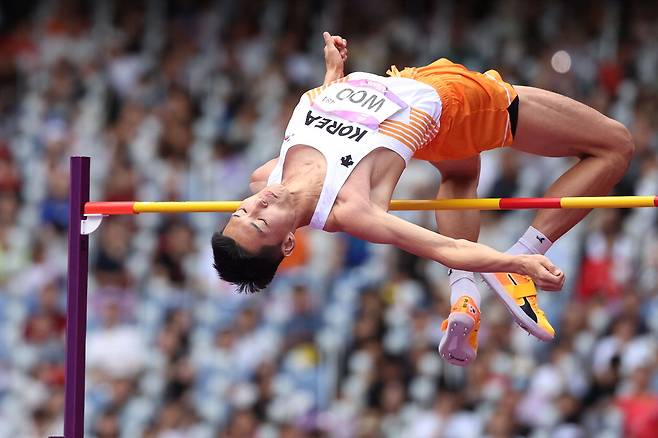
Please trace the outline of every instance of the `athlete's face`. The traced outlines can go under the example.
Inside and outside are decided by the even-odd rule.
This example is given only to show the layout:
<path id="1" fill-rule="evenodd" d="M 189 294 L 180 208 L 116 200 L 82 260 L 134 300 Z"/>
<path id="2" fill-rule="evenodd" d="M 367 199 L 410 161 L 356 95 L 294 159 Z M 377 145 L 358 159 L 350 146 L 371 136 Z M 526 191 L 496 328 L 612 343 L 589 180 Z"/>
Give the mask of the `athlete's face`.
<path id="1" fill-rule="evenodd" d="M 231 217 L 223 232 L 224 235 L 233 239 L 244 249 L 253 253 L 258 253 L 263 246 L 281 245 L 283 255 L 289 255 L 294 247 L 295 239 L 294 234 L 295 228 L 295 211 L 292 204 L 292 198 L 285 186 L 278 184 L 266 187 L 254 195 L 244 200 L 236 211 Z"/>

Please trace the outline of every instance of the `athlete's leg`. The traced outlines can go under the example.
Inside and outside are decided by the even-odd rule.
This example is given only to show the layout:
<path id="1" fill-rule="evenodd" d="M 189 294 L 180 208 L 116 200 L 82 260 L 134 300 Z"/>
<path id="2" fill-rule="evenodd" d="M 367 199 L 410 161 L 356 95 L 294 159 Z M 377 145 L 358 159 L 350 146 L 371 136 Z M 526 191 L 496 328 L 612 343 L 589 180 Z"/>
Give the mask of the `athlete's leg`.
<path id="1" fill-rule="evenodd" d="M 577 101 L 561 95 L 536 88 L 520 86 L 516 88 L 520 100 L 517 130 L 512 148 L 538 155 L 553 157 L 578 157 L 579 161 L 550 186 L 545 196 L 550 197 L 575 196 L 596 196 L 608 194 L 625 173 L 633 153 L 634 147 L 630 133 L 622 124 Z M 532 225 L 554 242 L 588 214 L 590 210 L 540 210 Z"/>
<path id="2" fill-rule="evenodd" d="M 441 173 L 441 182 L 436 199 L 476 198 L 480 171 L 480 155 L 462 160 L 449 160 L 432 163 Z M 476 210 L 437 210 L 435 213 L 438 229 L 440 233 L 449 237 L 477 241 L 479 235 L 480 221 L 480 212 Z"/>
<path id="3" fill-rule="evenodd" d="M 633 152 L 633 145 L 629 133 L 620 123 L 608 118 L 591 108 L 572 99 L 543 90 L 529 87 L 515 87 L 520 98 L 518 124 L 512 148 L 538 155 L 554 157 L 575 157 L 580 160 L 549 188 L 545 196 L 550 197 L 575 196 L 591 196 L 608 194 L 625 172 Z M 535 286 L 528 278 L 504 273 L 486 273 L 481 276 L 499 296 L 514 316 L 518 324 L 540 339 L 549 341 L 556 334 L 538 305 Z M 581 220 L 590 210 L 540 210 L 530 228 L 508 252 L 514 253 L 545 253 L 551 244 Z"/>
<path id="4" fill-rule="evenodd" d="M 449 277 L 451 293 L 451 314 L 441 327 L 445 333 L 438 348 L 441 355 L 448 363 L 464 366 L 475 358 L 477 351 L 477 333 L 480 317 L 480 295 L 471 272 L 451 270 Z M 436 198 L 475 198 L 479 180 L 480 166 L 479 155 L 465 160 L 450 160 L 432 163 L 441 173 L 441 183 Z M 450 237 L 477 241 L 479 235 L 480 219 L 480 212 L 476 210 L 457 210 L 453 211 L 436 211 L 435 214 L 439 233 Z"/>
<path id="5" fill-rule="evenodd" d="M 437 195 L 437 199 L 476 198 L 480 169 L 480 156 L 459 160 L 448 160 L 431 163 L 441 172 L 441 182 Z M 476 242 L 479 236 L 480 222 L 480 212 L 476 210 L 436 210 L 435 215 L 439 233 L 452 238 L 469 240 Z M 480 303 L 480 296 L 474 281 L 473 273 L 462 271 L 450 270 L 450 279 L 451 295 L 450 302 L 452 306 L 461 296 L 466 295 L 472 298 L 479 307 Z"/>

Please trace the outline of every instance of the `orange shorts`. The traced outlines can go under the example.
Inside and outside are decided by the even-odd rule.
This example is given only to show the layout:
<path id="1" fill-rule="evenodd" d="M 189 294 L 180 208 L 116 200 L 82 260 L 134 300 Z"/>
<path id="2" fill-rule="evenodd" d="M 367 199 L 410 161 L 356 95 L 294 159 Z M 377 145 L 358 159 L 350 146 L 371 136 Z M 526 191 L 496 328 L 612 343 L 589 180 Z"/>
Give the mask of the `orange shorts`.
<path id="1" fill-rule="evenodd" d="M 442 58 L 424 67 L 408 67 L 399 73 L 394 65 L 389 71 L 389 75 L 410 78 L 428 84 L 436 90 L 442 100 L 442 111 L 440 119 L 440 129 L 433 140 L 414 153 L 414 158 L 429 161 L 436 161 L 467 158 L 478 155 L 482 151 L 510 145 L 513 140 L 511 123 L 507 108 L 518 95 L 510 84 L 505 82 L 497 71 L 491 70 L 484 73 L 470 71 L 463 66 Z"/>

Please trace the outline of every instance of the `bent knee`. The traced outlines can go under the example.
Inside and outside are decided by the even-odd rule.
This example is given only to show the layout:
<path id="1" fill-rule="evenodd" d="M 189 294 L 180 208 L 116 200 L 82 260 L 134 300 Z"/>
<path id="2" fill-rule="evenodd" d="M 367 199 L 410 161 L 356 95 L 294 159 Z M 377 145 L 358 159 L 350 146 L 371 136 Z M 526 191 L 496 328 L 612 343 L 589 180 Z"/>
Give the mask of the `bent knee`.
<path id="1" fill-rule="evenodd" d="M 434 162 L 432 163 L 440 172 L 442 182 L 452 182 L 461 185 L 477 185 L 479 181 L 480 171 L 480 156 L 461 160 L 449 160 L 441 162 Z"/>
<path id="2" fill-rule="evenodd" d="M 611 127 L 606 132 L 606 148 L 608 153 L 615 162 L 615 165 L 622 167 L 626 169 L 631 160 L 635 150 L 635 147 L 632 136 L 628 129 L 621 123 L 615 120 L 611 120 Z"/>

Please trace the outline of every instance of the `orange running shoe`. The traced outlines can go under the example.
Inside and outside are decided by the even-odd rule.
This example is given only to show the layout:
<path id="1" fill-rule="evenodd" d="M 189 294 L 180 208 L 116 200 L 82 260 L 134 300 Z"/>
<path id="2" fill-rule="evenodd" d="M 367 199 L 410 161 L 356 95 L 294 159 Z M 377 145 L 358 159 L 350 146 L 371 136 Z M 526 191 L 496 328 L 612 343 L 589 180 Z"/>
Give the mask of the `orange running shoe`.
<path id="1" fill-rule="evenodd" d="M 529 277 L 517 274 L 507 273 L 481 273 L 482 277 L 501 299 L 513 316 L 517 324 L 529 333 L 541 340 L 546 341 L 551 341 L 555 335 L 555 331 L 539 306 L 537 300 L 537 292 L 534 284 Z"/>
<path id="2" fill-rule="evenodd" d="M 449 363 L 460 366 L 466 366 L 476 357 L 478 344 L 477 337 L 480 325 L 480 311 L 476 304 L 471 297 L 465 295 L 460 297 L 453 305 L 449 317 L 441 324 L 441 330 L 445 332 L 440 342 L 438 350 L 441 356 Z"/>

